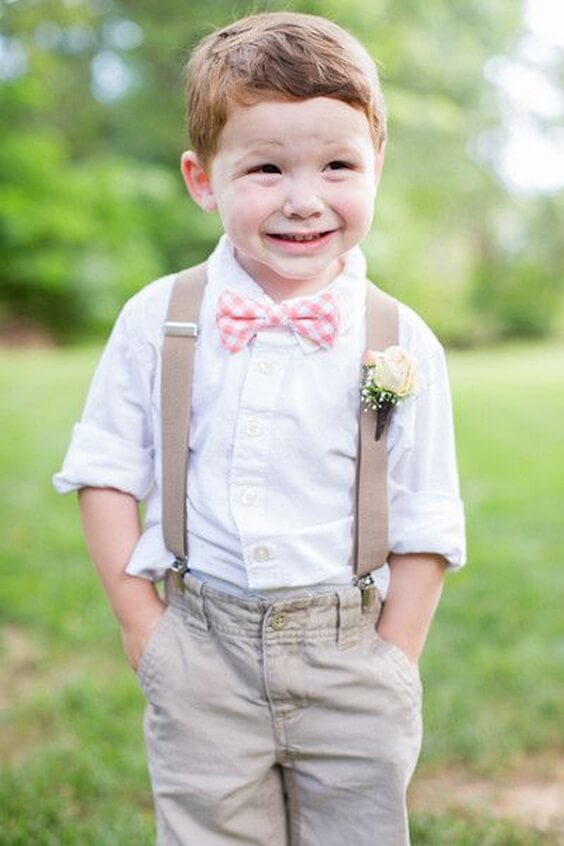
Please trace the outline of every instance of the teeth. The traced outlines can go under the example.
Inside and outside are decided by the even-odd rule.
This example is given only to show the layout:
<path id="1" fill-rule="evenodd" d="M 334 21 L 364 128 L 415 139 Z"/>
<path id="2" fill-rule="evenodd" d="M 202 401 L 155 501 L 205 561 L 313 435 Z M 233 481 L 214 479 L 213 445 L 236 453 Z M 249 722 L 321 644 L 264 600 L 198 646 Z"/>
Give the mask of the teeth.
<path id="1" fill-rule="evenodd" d="M 297 235 L 284 234 L 276 236 L 286 240 L 297 241 L 309 241 L 316 240 L 319 236 L 318 232 L 313 234 Z"/>

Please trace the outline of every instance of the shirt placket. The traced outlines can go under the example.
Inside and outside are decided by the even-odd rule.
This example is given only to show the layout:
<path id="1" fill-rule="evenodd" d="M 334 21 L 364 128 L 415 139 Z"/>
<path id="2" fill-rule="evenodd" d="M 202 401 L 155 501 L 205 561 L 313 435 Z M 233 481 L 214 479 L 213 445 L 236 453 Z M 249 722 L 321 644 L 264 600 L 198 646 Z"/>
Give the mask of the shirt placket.
<path id="1" fill-rule="evenodd" d="M 266 331 L 257 336 L 250 350 L 249 363 L 242 387 L 233 448 L 230 478 L 230 504 L 241 542 L 241 553 L 247 571 L 249 588 L 259 588 L 272 582 L 271 571 L 278 568 L 276 541 L 268 534 L 269 518 L 267 510 L 267 483 L 271 487 L 274 482 L 270 468 L 271 449 L 277 440 L 275 429 L 280 388 L 295 348 L 295 341 L 292 337 L 278 338 L 276 343 L 269 342 Z"/>

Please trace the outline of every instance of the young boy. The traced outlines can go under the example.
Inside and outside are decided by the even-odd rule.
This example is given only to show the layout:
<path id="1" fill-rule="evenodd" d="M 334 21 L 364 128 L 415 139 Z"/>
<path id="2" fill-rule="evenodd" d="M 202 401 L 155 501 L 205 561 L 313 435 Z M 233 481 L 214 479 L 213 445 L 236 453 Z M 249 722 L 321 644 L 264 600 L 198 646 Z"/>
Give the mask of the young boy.
<path id="1" fill-rule="evenodd" d="M 147 697 L 144 725 L 160 843 L 187 846 L 298 846 L 402 846 L 409 843 L 405 793 L 421 749 L 421 689 L 418 663 L 441 592 L 444 574 L 465 564 L 464 514 L 459 495 L 448 378 L 442 346 L 420 317 L 398 302 L 398 342 L 418 364 L 418 391 L 395 408 L 387 431 L 387 560 L 377 561 L 373 573 L 377 588 L 371 603 L 355 578 L 355 507 L 361 366 L 366 343 L 366 267 L 358 245 L 369 229 L 384 156 L 387 120 L 376 68 L 361 44 L 336 25 L 319 17 L 285 12 L 250 16 L 206 37 L 196 49 L 188 66 L 189 130 L 193 149 L 182 156 L 182 172 L 191 197 L 205 212 L 219 212 L 225 232 L 206 265 L 206 286 L 199 316 L 191 396 L 190 456 L 186 500 L 188 566 L 176 587 L 171 575 L 175 554 L 165 547 L 162 531 L 161 388 L 163 328 L 175 273 L 148 285 L 125 305 L 99 364 L 84 411 L 55 484 L 60 493 L 77 489 L 87 546 L 121 627 L 125 651 Z M 322 325 L 308 334 L 298 322 L 304 307 L 322 310 Z M 154 583 L 166 576 L 166 603 Z M 137 502 L 146 501 L 145 523 L 142 529 Z"/>

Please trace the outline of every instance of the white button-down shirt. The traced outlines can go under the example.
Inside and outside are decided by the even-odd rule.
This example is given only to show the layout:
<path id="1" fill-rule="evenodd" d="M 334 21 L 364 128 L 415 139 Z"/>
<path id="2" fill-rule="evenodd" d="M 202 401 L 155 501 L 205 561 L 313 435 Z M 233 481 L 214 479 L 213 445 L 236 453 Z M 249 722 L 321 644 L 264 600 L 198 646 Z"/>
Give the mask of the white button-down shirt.
<path id="1" fill-rule="evenodd" d="M 236 593 L 267 593 L 351 583 L 360 365 L 365 346 L 365 260 L 359 247 L 348 253 L 344 272 L 327 287 L 339 298 L 342 328 L 334 346 L 327 351 L 285 327 L 264 329 L 237 354 L 223 349 L 215 322 L 216 301 L 226 286 L 261 300 L 269 298 L 237 263 L 231 243 L 224 235 L 208 261 L 208 281 L 203 300 L 195 355 L 187 501 L 189 565 L 197 575 Z M 55 489 L 63 493 L 87 486 L 118 488 L 146 502 L 144 531 L 127 566 L 127 573 L 158 580 L 174 559 L 164 546 L 161 523 L 161 455 L 160 376 L 163 329 L 174 274 L 151 283 L 125 304 L 97 368 L 80 422 L 76 424 L 62 470 L 54 476 Z M 399 303 L 399 342 L 416 357 L 421 378 L 418 393 L 395 408 L 388 433 L 389 542 L 393 553 L 430 552 L 442 554 L 452 570 L 466 562 L 464 512 L 459 493 L 450 391 L 443 347 L 424 321 L 409 307 Z M 386 595 L 389 573 L 387 565 L 374 572 L 381 592 Z"/>

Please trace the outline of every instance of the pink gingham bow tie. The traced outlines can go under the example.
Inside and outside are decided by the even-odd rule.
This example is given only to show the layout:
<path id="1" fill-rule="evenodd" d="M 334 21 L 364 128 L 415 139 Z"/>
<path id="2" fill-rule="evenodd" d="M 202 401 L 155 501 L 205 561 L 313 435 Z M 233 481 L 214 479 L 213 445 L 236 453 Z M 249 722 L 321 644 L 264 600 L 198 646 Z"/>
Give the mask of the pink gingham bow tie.
<path id="1" fill-rule="evenodd" d="M 226 289 L 218 299 L 216 321 L 223 346 L 230 352 L 238 352 L 259 331 L 264 328 L 285 326 L 309 339 L 318 346 L 328 348 L 332 346 L 338 334 L 340 322 L 340 314 L 337 300 L 334 294 L 327 291 L 311 297 L 298 299 L 288 303 L 272 304 L 241 296 L 233 289 Z"/>

